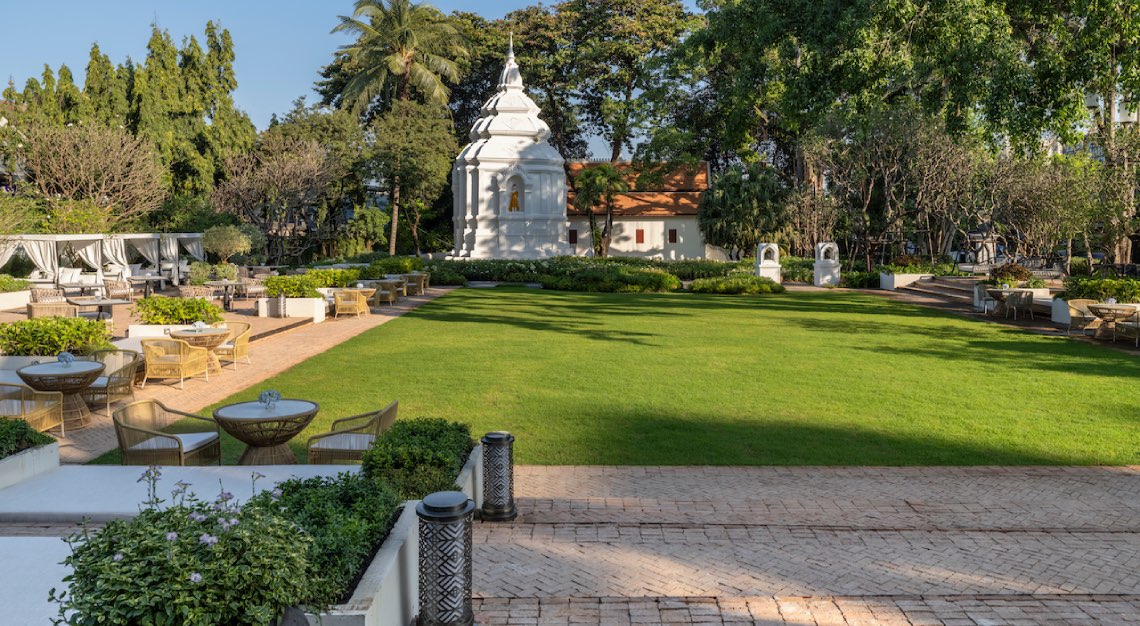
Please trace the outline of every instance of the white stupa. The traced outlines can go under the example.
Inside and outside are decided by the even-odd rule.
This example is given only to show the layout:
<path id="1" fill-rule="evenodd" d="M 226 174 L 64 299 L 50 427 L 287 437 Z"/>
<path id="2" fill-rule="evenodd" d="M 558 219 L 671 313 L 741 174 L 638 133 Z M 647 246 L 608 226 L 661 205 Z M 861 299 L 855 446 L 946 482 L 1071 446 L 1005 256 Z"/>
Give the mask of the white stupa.
<path id="1" fill-rule="evenodd" d="M 549 126 L 539 118 L 540 108 L 525 94 L 522 76 L 513 56 L 513 37 L 496 94 L 485 103 L 470 135 L 471 142 L 461 151 L 454 165 L 453 175 L 455 256 L 463 258 L 539 258 L 569 254 L 566 187 L 564 159 L 548 142 Z"/>

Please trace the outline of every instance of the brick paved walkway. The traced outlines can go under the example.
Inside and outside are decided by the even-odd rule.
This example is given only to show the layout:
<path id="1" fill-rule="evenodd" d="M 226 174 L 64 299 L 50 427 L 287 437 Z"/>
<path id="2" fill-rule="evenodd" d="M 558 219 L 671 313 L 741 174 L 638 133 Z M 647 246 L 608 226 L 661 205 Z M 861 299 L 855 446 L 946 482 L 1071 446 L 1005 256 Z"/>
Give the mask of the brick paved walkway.
<path id="1" fill-rule="evenodd" d="M 515 487 L 521 518 L 510 524 L 477 524 L 474 583 L 478 621 L 483 624 L 659 623 L 942 624 L 1140 623 L 1140 468 L 770 468 L 544 467 L 518 467 Z"/>
<path id="2" fill-rule="evenodd" d="M 251 365 L 241 363 L 235 371 L 227 364 L 222 373 L 211 377 L 210 382 L 200 379 L 185 380 L 185 389 L 179 389 L 177 381 L 152 380 L 142 389 L 136 389 L 136 400 L 155 398 L 174 408 L 195 412 L 275 375 L 309 358 L 401 315 L 451 290 L 451 288 L 431 288 L 426 295 L 408 297 L 397 304 L 374 310 L 370 316 L 331 318 L 319 324 L 309 324 L 250 343 Z M 118 446 L 111 419 L 102 408 L 93 415 L 91 425 L 82 429 L 68 430 L 66 438 L 61 440 L 61 462 L 66 463 L 85 463 Z"/>

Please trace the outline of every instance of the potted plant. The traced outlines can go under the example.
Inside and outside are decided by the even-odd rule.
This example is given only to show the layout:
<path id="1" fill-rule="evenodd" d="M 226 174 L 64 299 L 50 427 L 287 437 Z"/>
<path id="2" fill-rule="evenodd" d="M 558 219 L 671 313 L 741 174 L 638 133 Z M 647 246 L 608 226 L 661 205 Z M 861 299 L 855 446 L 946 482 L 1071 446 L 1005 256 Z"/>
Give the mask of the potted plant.
<path id="1" fill-rule="evenodd" d="M 314 323 L 324 322 L 327 309 L 327 301 L 317 290 L 322 284 L 318 277 L 307 274 L 268 277 L 264 282 L 267 297 L 257 300 L 257 309 L 259 317 L 299 317 L 312 319 Z"/>
<path id="2" fill-rule="evenodd" d="M 222 321 L 222 309 L 217 305 L 202 298 L 185 298 L 167 297 L 157 295 L 137 300 L 131 314 L 138 317 L 141 323 L 128 326 L 128 337 L 162 337 L 172 330 L 190 328 L 196 321 L 210 324 Z"/>

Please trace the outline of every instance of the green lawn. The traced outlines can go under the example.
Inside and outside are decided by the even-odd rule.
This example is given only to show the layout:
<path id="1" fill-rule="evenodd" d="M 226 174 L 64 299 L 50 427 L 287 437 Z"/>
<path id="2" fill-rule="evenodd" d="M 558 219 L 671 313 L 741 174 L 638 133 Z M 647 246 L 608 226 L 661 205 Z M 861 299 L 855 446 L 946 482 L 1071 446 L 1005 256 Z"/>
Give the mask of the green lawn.
<path id="1" fill-rule="evenodd" d="M 456 291 L 225 401 L 248 400 L 268 388 L 321 403 L 321 414 L 294 445 L 302 459 L 305 436 L 326 430 L 333 419 L 400 401 L 402 418 L 432 414 L 466 422 L 477 435 L 493 429 L 515 433 L 517 461 L 530 464 L 823 465 L 1140 464 L 1139 360 L 1133 356 L 1064 339 L 1039 336 L 854 292 L 834 291 L 759 297 L 563 293 L 501 288 Z M 235 462 L 241 444 L 226 441 L 226 463 Z M 116 463 L 114 452 L 99 460 Z"/>

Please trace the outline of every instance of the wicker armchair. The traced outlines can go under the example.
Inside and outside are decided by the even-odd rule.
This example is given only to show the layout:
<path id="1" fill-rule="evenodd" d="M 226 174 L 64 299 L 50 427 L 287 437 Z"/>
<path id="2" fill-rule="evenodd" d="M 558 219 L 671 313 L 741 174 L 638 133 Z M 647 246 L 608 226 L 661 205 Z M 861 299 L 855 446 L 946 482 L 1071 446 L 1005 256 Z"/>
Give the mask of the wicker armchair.
<path id="1" fill-rule="evenodd" d="M 175 339 L 142 339 L 142 345 L 146 371 L 142 385 L 145 387 L 146 381 L 153 378 L 179 378 L 180 388 L 184 388 L 184 379 L 203 375 L 208 382 L 209 378 L 208 365 L 208 350 L 204 348 L 190 346 L 186 341 Z"/>
<path id="2" fill-rule="evenodd" d="M 398 286 L 392 282 L 387 282 L 383 283 L 374 283 L 377 289 L 373 297 L 373 302 L 375 306 L 379 306 L 383 303 L 394 304 L 398 301 Z"/>
<path id="3" fill-rule="evenodd" d="M 30 302 L 26 306 L 26 312 L 29 319 L 48 317 L 77 317 L 79 312 L 78 307 L 68 304 L 63 289 L 51 288 L 32 288 L 30 292 Z"/>
<path id="4" fill-rule="evenodd" d="M 17 418 L 26 421 L 33 429 L 43 432 L 59 426 L 61 438 L 65 435 L 63 413 L 63 395 L 59 392 L 41 392 L 22 385 L 0 383 L 0 416 Z"/>
<path id="5" fill-rule="evenodd" d="M 208 418 L 171 409 L 154 399 L 132 403 L 114 412 L 113 419 L 123 465 L 203 465 L 213 462 L 221 464 L 220 434 L 217 423 Z M 212 429 L 203 431 L 173 434 L 159 431 L 172 422 L 186 418 L 208 423 Z"/>
<path id="6" fill-rule="evenodd" d="M 231 361 L 236 372 L 239 359 L 245 359 L 246 364 L 251 364 L 249 353 L 249 342 L 251 334 L 251 324 L 244 322 L 228 322 L 223 325 L 231 331 L 227 341 L 214 349 L 215 356 L 222 360 Z"/>
<path id="7" fill-rule="evenodd" d="M 390 428 L 397 418 L 398 402 L 394 402 L 381 410 L 345 418 L 334 421 L 330 432 L 317 435 L 308 439 L 308 464 L 336 464 L 362 460 L 364 454 L 371 446 L 375 438 Z"/>
<path id="8" fill-rule="evenodd" d="M 266 293 L 266 288 L 260 279 L 247 277 L 240 279 L 240 283 L 235 288 L 236 293 L 239 297 L 246 298 L 258 298 L 265 297 Z"/>
<path id="9" fill-rule="evenodd" d="M 97 350 L 92 353 L 91 359 L 105 364 L 104 374 L 82 393 L 83 399 L 90 403 L 105 401 L 108 415 L 112 401 L 127 398 L 134 399 L 134 383 L 139 367 L 142 363 L 142 356 L 137 352 L 129 350 Z"/>
<path id="10" fill-rule="evenodd" d="M 123 280 L 104 280 L 104 293 L 107 298 L 114 299 L 121 299 L 131 301 L 134 299 L 134 291 L 129 281 Z"/>
<path id="11" fill-rule="evenodd" d="M 203 298 L 208 300 L 215 298 L 215 293 L 213 288 L 205 286 L 178 286 L 179 297 L 186 298 Z"/>
<path id="12" fill-rule="evenodd" d="M 1096 330 L 1100 326 L 1101 320 L 1089 310 L 1088 305 L 1096 303 L 1096 300 L 1088 299 L 1074 299 L 1067 302 L 1070 319 L 1066 335 L 1070 335 L 1074 327 L 1079 328 L 1083 334 L 1090 329 Z"/>
<path id="13" fill-rule="evenodd" d="M 1028 312 L 1031 318 L 1034 319 L 1034 313 L 1032 309 L 1033 301 L 1033 293 L 1028 291 L 1014 291 L 1009 293 L 1006 303 L 1006 318 L 1012 311 L 1015 322 L 1018 318 L 1019 311 L 1023 313 Z"/>
<path id="14" fill-rule="evenodd" d="M 367 300 L 362 294 L 356 291 L 343 290 L 334 292 L 334 317 L 338 317 L 342 314 L 368 315 L 370 311 Z"/>
<path id="15" fill-rule="evenodd" d="M 417 295 L 423 295 L 426 291 L 429 285 L 430 277 L 430 273 L 422 272 L 413 272 L 407 275 L 409 279 L 409 290 L 410 290 Z"/>

